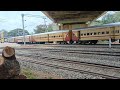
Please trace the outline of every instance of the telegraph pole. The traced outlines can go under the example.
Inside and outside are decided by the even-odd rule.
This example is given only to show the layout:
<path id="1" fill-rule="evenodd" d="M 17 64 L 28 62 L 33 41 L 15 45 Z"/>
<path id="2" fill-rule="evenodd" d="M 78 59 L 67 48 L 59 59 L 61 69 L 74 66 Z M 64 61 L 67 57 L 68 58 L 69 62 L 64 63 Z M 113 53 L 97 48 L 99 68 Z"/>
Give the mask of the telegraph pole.
<path id="1" fill-rule="evenodd" d="M 22 18 L 22 22 L 23 30 L 23 36 L 24 46 L 25 44 L 25 35 L 24 24 L 24 14 L 21 14 Z"/>
<path id="2" fill-rule="evenodd" d="M 47 19 L 43 17 L 45 26 L 46 28 L 47 33 L 48 32 L 46 23 L 45 19 Z"/>

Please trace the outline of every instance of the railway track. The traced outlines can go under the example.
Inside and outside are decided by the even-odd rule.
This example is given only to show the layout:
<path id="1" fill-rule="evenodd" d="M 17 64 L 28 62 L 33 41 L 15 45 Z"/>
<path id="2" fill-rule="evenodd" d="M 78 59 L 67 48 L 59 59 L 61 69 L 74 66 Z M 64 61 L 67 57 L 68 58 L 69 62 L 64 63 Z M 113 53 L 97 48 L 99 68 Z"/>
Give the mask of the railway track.
<path id="1" fill-rule="evenodd" d="M 40 51 L 41 50 L 42 51 L 53 52 L 57 53 L 56 52 L 62 53 L 66 53 L 79 54 L 88 54 L 97 55 L 110 56 L 115 56 L 119 57 L 120 56 L 120 52 L 118 51 L 119 52 L 113 51 L 114 52 L 108 51 L 98 51 L 84 50 L 72 50 L 68 49 L 70 50 L 64 49 L 29 49 L 27 50 L 34 51 Z"/>
<path id="2" fill-rule="evenodd" d="M 77 47 L 84 48 L 85 47 L 90 48 L 94 47 L 95 48 L 109 48 L 109 44 L 101 44 L 91 45 L 87 44 L 89 45 L 85 44 L 87 45 L 74 44 L 45 44 L 45 46 L 56 47 L 69 47 L 67 48 L 72 47 Z M 120 48 L 120 44 L 112 44 L 112 46 L 111 44 L 112 48 Z"/>
<path id="3" fill-rule="evenodd" d="M 63 53 L 67 53 L 80 54 L 87 54 L 98 55 L 111 56 L 118 56 L 119 57 L 120 56 L 119 52 L 115 53 L 117 52 L 112 53 L 114 52 L 104 52 L 106 51 L 99 53 L 99 51 L 89 51 L 85 50 L 87 51 L 81 50 L 78 51 L 77 49 L 77 53 L 75 49 L 75 51 L 71 50 L 65 50 L 63 51 L 62 52 Z M 48 51 L 51 52 L 60 52 L 62 51 Z"/>
<path id="4" fill-rule="evenodd" d="M 27 57 L 31 57 L 35 58 L 36 57 L 38 59 L 37 57 L 40 57 L 42 59 L 56 61 L 58 62 L 59 60 L 59 62 L 70 63 L 74 64 L 83 65 L 94 67 L 98 67 L 102 69 L 106 69 L 105 68 L 109 70 L 115 70 L 116 72 L 120 72 L 120 67 L 106 65 L 91 63 L 76 61 L 68 60 L 55 58 L 45 57 L 41 57 L 38 55 L 33 55 L 35 56 L 29 55 L 23 55 Z M 120 76 L 114 76 L 97 73 L 89 71 L 86 71 L 78 69 L 68 67 L 62 66 L 51 64 L 40 62 L 36 60 L 32 61 L 28 60 L 25 60 L 25 63 L 27 61 L 28 62 L 37 64 L 42 65 L 43 65 L 55 68 L 60 69 L 71 71 L 83 73 L 88 74 L 95 75 L 110 79 L 120 79 Z"/>
<path id="5" fill-rule="evenodd" d="M 98 76 L 103 77 L 101 78 L 112 79 L 120 79 L 120 77 L 117 77 L 103 74 L 93 72 L 87 71 L 82 70 L 68 67 L 62 66 L 51 64 L 40 62 L 33 60 L 35 61 L 25 60 L 23 61 L 25 62 L 32 63 L 46 66 L 58 69 L 66 70 L 76 72 L 87 74 Z"/>
<path id="6" fill-rule="evenodd" d="M 34 61 L 28 60 L 23 61 L 23 62 L 27 62 L 41 65 L 45 65 L 46 66 L 55 68 L 65 70 L 77 72 L 88 74 L 99 76 L 109 79 L 120 79 L 120 76 L 114 76 L 105 74 L 97 73 L 89 71 L 86 71 L 74 68 L 63 66 L 57 65 L 46 63 L 41 62 L 37 60 L 39 58 L 43 60 L 48 60 L 60 62 L 74 64 L 80 65 L 84 65 L 94 67 L 105 68 L 109 70 L 115 70 L 119 72 L 120 72 L 120 67 L 114 66 L 105 65 L 93 63 L 84 62 L 71 60 L 67 60 L 63 59 L 53 58 L 42 56 L 39 55 L 38 52 L 32 52 L 35 51 L 39 51 L 41 50 L 49 52 L 56 52 L 73 53 L 77 54 L 75 53 L 82 54 L 88 54 L 101 55 L 114 56 L 118 56 L 118 57 L 120 56 L 119 53 L 120 53 L 119 51 L 117 52 L 118 51 L 113 52 L 105 51 L 98 51 L 82 50 L 71 50 L 61 49 L 63 50 L 59 49 L 42 49 L 30 48 L 32 49 L 27 48 L 28 52 L 30 51 L 33 53 L 31 54 L 27 54 L 23 53 L 25 54 L 16 53 L 16 55 L 26 57 L 30 57 L 35 59 Z M 16 50 L 22 50 L 20 49 L 22 48 L 18 49 Z M 25 48 L 21 49 L 24 50 L 24 49 Z"/>

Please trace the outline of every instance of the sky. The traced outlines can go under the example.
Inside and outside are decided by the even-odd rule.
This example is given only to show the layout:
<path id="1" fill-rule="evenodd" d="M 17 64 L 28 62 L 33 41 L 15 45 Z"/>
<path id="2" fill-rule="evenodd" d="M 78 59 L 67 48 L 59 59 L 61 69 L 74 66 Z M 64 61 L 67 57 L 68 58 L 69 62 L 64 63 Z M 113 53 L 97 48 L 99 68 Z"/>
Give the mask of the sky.
<path id="1" fill-rule="evenodd" d="M 46 17 L 46 24 L 49 25 L 47 24 L 54 23 L 48 18 L 47 17 L 48 16 L 46 16 L 40 11 L 0 11 L 0 30 L 4 29 L 5 30 L 9 31 L 17 28 L 22 28 L 22 19 L 21 14 L 27 14 L 37 15 Z M 45 20 L 41 17 L 37 18 L 38 17 L 29 17 L 26 15 L 25 15 L 24 20 L 25 18 L 25 30 L 28 30 L 29 34 L 30 33 L 34 32 L 34 28 L 35 29 L 37 25 L 44 24 L 45 24 L 44 21 Z M 111 13 L 113 12 L 109 12 L 107 13 Z"/>
<path id="2" fill-rule="evenodd" d="M 5 30 L 9 31 L 17 28 L 22 28 L 22 18 L 21 14 L 25 14 L 40 15 L 36 17 L 28 17 L 28 15 L 26 15 L 24 16 L 25 22 L 24 21 L 25 29 L 26 30 L 30 31 L 28 32 L 30 33 L 34 32 L 34 28 L 35 29 L 37 25 L 44 24 L 45 24 L 44 21 L 44 19 L 40 16 L 42 16 L 46 17 L 46 23 L 47 25 L 51 23 L 52 23 L 52 21 L 44 15 L 41 11 L 0 11 L 0 30 L 4 29 Z"/>

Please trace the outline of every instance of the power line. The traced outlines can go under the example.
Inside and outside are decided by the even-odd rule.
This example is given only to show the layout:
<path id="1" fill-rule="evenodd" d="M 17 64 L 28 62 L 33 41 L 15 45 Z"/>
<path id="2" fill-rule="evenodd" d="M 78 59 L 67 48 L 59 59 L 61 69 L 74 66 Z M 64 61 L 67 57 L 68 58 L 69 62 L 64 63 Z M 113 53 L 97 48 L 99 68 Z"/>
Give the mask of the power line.
<path id="1" fill-rule="evenodd" d="M 36 15 L 28 14 L 24 14 L 25 16 L 30 17 L 40 18 L 44 19 L 45 29 L 46 27 L 46 32 L 49 32 L 47 30 L 46 19 L 48 19 L 44 16 Z"/>
<path id="2" fill-rule="evenodd" d="M 46 17 L 44 16 L 36 15 L 28 14 L 24 14 L 25 16 L 30 17 L 42 18 Z"/>

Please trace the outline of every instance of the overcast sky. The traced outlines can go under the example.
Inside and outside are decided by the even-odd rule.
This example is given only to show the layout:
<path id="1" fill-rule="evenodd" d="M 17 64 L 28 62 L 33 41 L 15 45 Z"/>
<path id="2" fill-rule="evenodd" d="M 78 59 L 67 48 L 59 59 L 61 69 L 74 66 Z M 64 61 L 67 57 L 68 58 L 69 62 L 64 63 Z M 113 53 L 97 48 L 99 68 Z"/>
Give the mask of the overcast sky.
<path id="1" fill-rule="evenodd" d="M 46 24 L 52 23 L 52 21 L 45 16 L 41 11 L 0 11 L 0 30 L 4 29 L 8 31 L 18 28 L 22 28 L 22 19 L 21 14 L 28 14 L 37 15 L 44 16 L 48 19 L 46 19 Z M 32 17 L 25 16 L 25 21 L 26 19 L 25 23 L 25 27 L 27 28 L 24 28 L 30 32 L 30 33 L 34 31 L 33 30 L 36 26 L 40 24 L 44 24 L 44 18 L 43 20 L 40 16 L 40 18 Z"/>
<path id="2" fill-rule="evenodd" d="M 45 20 L 47 21 L 46 24 L 52 23 L 52 21 L 45 16 L 41 11 L 0 11 L 0 30 L 4 29 L 8 31 L 18 28 L 22 28 L 22 21 L 21 14 L 28 14 L 37 15 L 44 16 L 48 19 Z M 30 33 L 33 32 L 33 31 L 37 25 L 44 24 L 44 19 L 40 18 L 33 17 L 29 17 L 25 16 L 25 21 L 26 19 L 25 23 L 25 27 L 27 28 L 24 28 L 30 32 Z"/>

